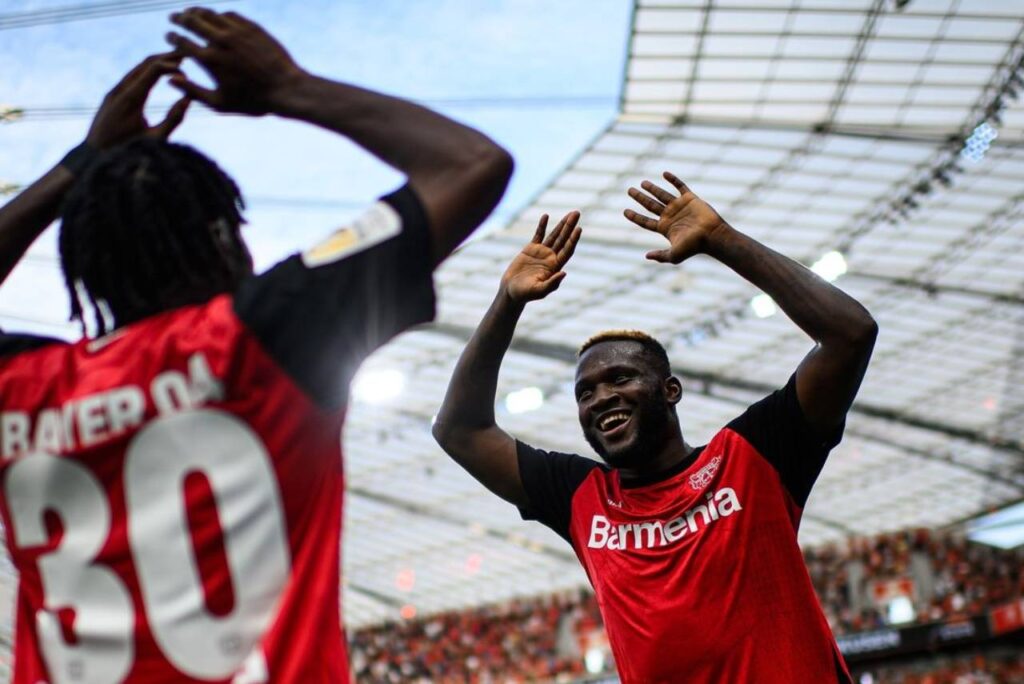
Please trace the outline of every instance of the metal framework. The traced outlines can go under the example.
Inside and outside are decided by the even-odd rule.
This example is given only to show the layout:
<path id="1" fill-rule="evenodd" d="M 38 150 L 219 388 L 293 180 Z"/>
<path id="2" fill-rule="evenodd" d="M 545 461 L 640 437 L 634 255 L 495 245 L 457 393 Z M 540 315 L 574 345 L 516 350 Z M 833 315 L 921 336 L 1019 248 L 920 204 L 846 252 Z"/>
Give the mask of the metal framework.
<path id="1" fill-rule="evenodd" d="M 756 290 L 713 260 L 698 257 L 679 267 L 660 267 L 642 259 L 656 240 L 622 220 L 626 188 L 671 169 L 714 205 L 731 223 L 783 253 L 810 264 L 832 249 L 842 252 L 849 269 L 837 282 L 874 312 L 882 331 L 872 365 L 847 428 L 811 496 L 800 533 L 804 544 L 910 526 L 942 527 L 1024 497 L 1024 356 L 1024 109 L 1018 101 L 1024 52 L 1024 14 L 1012 3 L 989 0 L 914 0 L 900 11 L 891 0 L 702 0 L 698 2 L 641 1 L 636 4 L 618 116 L 499 232 L 464 247 L 438 274 L 439 323 L 400 338 L 369 360 L 366 369 L 397 368 L 408 378 L 402 396 L 391 405 L 353 404 L 346 433 L 348 497 L 345 527 L 346 620 L 353 627 L 397 618 L 401 605 L 413 604 L 420 614 L 580 586 L 586 578 L 563 540 L 539 525 L 523 523 L 515 512 L 454 465 L 433 442 L 428 430 L 465 339 L 489 303 L 505 265 L 532 233 L 539 215 L 582 209 L 585 234 L 560 292 L 527 310 L 501 374 L 500 396 L 525 387 L 541 387 L 547 400 L 540 410 L 515 415 L 499 407 L 501 425 L 525 441 L 550 449 L 589 453 L 578 427 L 572 393 L 575 345 L 602 328 L 641 328 L 663 339 L 688 391 L 680 410 L 687 438 L 698 444 L 768 390 L 783 384 L 811 344 L 781 313 L 759 319 L 750 306 Z"/>

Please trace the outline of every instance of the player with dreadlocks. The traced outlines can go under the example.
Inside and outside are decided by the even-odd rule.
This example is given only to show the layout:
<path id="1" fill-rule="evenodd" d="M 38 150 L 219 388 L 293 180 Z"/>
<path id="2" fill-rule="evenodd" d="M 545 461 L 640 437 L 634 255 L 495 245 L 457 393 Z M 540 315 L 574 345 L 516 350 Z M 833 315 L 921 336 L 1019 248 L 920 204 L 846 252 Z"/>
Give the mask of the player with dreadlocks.
<path id="1" fill-rule="evenodd" d="M 121 326 L 170 308 L 205 301 L 213 293 L 230 291 L 252 272 L 252 263 L 239 229 L 244 222 L 240 210 L 245 207 L 237 185 L 215 163 L 190 147 L 140 138 L 110 150 L 100 163 L 89 168 L 67 196 L 60 236 L 61 262 L 70 294 L 72 318 L 81 320 L 85 327 L 78 282 L 93 305 L 97 334 L 104 335 L 110 322 L 100 313 L 105 307 Z"/>
<path id="2" fill-rule="evenodd" d="M 340 439 L 349 381 L 362 359 L 399 332 L 434 316 L 433 269 L 494 209 L 512 172 L 510 156 L 484 135 L 414 104 L 308 74 L 263 28 L 236 14 L 193 8 L 170 18 L 194 37 L 168 33 L 174 51 L 146 59 L 105 98 L 84 144 L 0 211 L 0 280 L 64 206 L 59 248 L 74 317 L 84 325 L 92 308 L 97 337 L 72 343 L 26 335 L 0 334 L 0 508 L 11 554 L 19 573 L 13 684 L 347 682 L 347 655 L 339 617 L 339 542 L 344 485 Z M 164 142 L 195 99 L 220 112 L 283 116 L 342 134 L 406 175 L 407 183 L 321 243 L 257 276 L 241 233 L 243 203 L 237 186 L 217 165 L 190 147 Z M 147 94 L 165 75 L 184 95 L 161 124 L 150 128 L 142 114 Z M 215 89 L 200 88 L 178 69 L 182 59 L 194 59 L 214 79 Z"/>

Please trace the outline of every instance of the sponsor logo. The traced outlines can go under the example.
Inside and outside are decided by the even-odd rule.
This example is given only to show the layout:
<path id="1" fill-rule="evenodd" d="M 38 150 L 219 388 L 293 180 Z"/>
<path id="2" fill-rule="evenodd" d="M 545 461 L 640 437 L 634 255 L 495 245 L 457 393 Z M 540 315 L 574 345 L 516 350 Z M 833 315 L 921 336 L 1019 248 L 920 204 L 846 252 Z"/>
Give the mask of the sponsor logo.
<path id="1" fill-rule="evenodd" d="M 837 637 L 837 644 L 841 652 L 845 655 L 850 655 L 887 650 L 900 647 L 901 637 L 899 632 L 895 630 L 878 631 L 849 636 Z"/>
<path id="2" fill-rule="evenodd" d="M 402 232 L 402 221 L 397 211 L 385 202 L 378 202 L 350 225 L 341 228 L 320 243 L 302 254 L 302 261 L 306 267 L 312 268 L 335 262 L 371 247 L 397 235 Z"/>
<path id="3" fill-rule="evenodd" d="M 719 519 L 731 516 L 743 509 L 733 488 L 725 488 L 706 495 L 705 502 L 690 509 L 681 515 L 668 521 L 656 520 L 617 524 L 600 515 L 593 515 L 588 547 L 597 549 L 622 550 L 655 548 L 675 543 L 688 534 L 694 534 Z"/>
<path id="4" fill-rule="evenodd" d="M 709 461 L 705 466 L 689 477 L 689 483 L 692 489 L 699 491 L 710 484 L 722 461 L 722 456 L 716 456 Z"/>

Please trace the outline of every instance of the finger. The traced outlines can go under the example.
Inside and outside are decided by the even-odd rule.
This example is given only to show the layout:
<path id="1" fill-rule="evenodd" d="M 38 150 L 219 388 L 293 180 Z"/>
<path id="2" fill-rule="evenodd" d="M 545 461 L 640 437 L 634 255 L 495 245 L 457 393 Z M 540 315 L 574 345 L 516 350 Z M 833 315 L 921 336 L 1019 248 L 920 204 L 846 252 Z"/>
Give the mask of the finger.
<path id="1" fill-rule="evenodd" d="M 568 215 L 561 218 L 553 230 L 548 233 L 542 244 L 545 246 L 553 249 L 555 243 L 563 229 L 568 218 Z"/>
<path id="2" fill-rule="evenodd" d="M 681 195 L 691 192 L 687 185 L 675 175 L 668 171 L 664 171 L 663 177 L 679 190 Z"/>
<path id="3" fill-rule="evenodd" d="M 630 187 L 628 191 L 629 196 L 631 197 L 647 210 L 655 214 L 660 216 L 666 206 L 635 187 Z"/>
<path id="4" fill-rule="evenodd" d="M 186 96 L 181 98 L 171 107 L 163 121 L 150 129 L 149 133 L 161 139 L 166 140 L 170 135 L 181 123 L 184 119 L 187 110 L 192 101 L 190 97 Z"/>
<path id="5" fill-rule="evenodd" d="M 175 50 L 151 55 L 139 63 L 126 74 L 110 92 L 113 94 L 134 88 L 142 80 L 148 79 L 151 73 L 156 70 L 158 79 L 160 74 L 177 68 L 180 63 L 181 55 Z"/>
<path id="6" fill-rule="evenodd" d="M 561 283 L 565 278 L 567 274 L 564 272 L 558 272 L 543 282 L 541 293 L 543 297 L 558 289 Z"/>
<path id="7" fill-rule="evenodd" d="M 218 92 L 200 86 L 190 81 L 184 75 L 171 77 L 169 84 L 182 92 L 188 98 L 199 101 L 215 109 L 219 108 L 221 104 L 221 97 Z"/>
<path id="8" fill-rule="evenodd" d="M 649 252 L 645 255 L 647 259 L 661 263 L 670 263 L 671 261 L 670 251 L 667 249 L 662 249 Z"/>
<path id="9" fill-rule="evenodd" d="M 128 101 L 133 101 L 139 104 L 145 100 L 154 86 L 161 77 L 168 74 L 180 74 L 180 56 L 157 59 L 151 62 L 128 83 L 124 87 L 123 92 Z"/>
<path id="10" fill-rule="evenodd" d="M 630 209 L 626 209 L 624 212 L 624 216 L 629 220 L 642 228 L 656 232 L 658 232 L 657 228 L 658 224 L 656 220 L 642 215 Z"/>
<path id="11" fill-rule="evenodd" d="M 546 229 L 549 218 L 547 214 L 543 214 L 539 221 L 533 237 L 530 243 L 542 244 L 543 242 Z"/>
<path id="12" fill-rule="evenodd" d="M 208 57 L 209 53 L 207 48 L 199 45 L 190 39 L 177 33 L 172 31 L 167 33 L 165 37 L 168 43 L 174 46 L 176 50 L 186 56 L 191 57 L 201 62 Z"/>
<path id="13" fill-rule="evenodd" d="M 558 253 L 558 259 L 559 267 L 564 266 L 571 258 L 574 252 L 582 234 L 582 228 L 577 226 L 573 231 L 566 243 Z"/>
<path id="14" fill-rule="evenodd" d="M 673 195 L 659 186 L 649 181 L 643 181 L 641 187 L 662 203 L 666 205 L 675 199 Z"/>
<path id="15" fill-rule="evenodd" d="M 194 7 L 179 13 L 175 13 L 170 16 L 171 22 L 184 28 L 209 41 L 223 41 L 228 34 L 226 25 L 217 13 L 205 8 Z"/>
<path id="16" fill-rule="evenodd" d="M 551 248 L 556 254 L 560 252 L 576 227 L 580 216 L 579 211 L 572 211 L 564 217 L 559 233 L 552 245 Z"/>

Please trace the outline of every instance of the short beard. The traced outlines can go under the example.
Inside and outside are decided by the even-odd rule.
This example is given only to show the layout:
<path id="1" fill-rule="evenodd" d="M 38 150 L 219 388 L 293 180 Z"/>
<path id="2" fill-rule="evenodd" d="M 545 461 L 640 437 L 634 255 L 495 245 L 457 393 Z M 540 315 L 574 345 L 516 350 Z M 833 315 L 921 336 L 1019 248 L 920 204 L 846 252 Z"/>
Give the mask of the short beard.
<path id="1" fill-rule="evenodd" d="M 664 443 L 670 421 L 669 412 L 659 406 L 646 405 L 632 415 L 634 419 L 640 419 L 636 427 L 636 436 L 631 444 L 625 445 L 622 450 L 608 452 L 593 431 L 584 431 L 585 438 L 596 453 L 612 468 L 635 467 L 655 458 Z"/>

